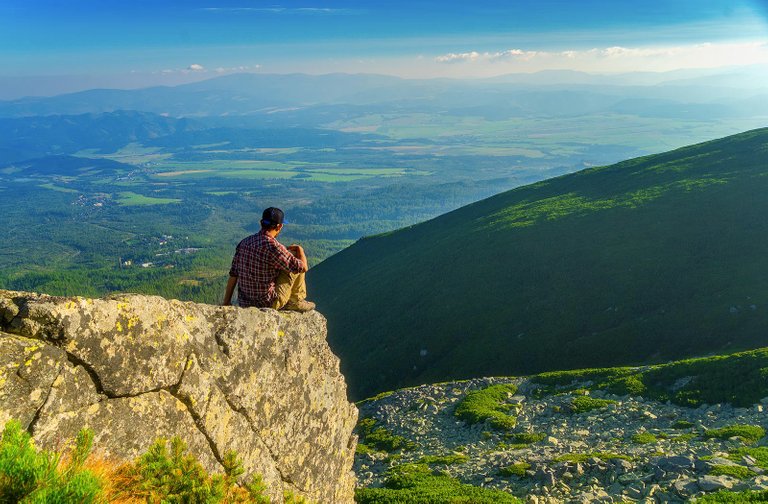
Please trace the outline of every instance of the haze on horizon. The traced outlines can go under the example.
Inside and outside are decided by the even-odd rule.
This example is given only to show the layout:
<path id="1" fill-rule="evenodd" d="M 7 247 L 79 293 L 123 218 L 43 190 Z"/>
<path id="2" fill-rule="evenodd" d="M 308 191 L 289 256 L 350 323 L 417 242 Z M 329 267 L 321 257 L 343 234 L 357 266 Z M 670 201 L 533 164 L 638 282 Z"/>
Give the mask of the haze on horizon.
<path id="1" fill-rule="evenodd" d="M 743 65 L 768 66 L 768 2 L 761 0 L 650 0 L 646 2 L 593 0 L 535 0 L 458 2 L 379 0 L 361 3 L 350 0 L 286 0 L 276 3 L 257 0 L 187 0 L 118 2 L 114 0 L 7 0 L 0 5 L 0 99 L 56 94 L 98 87 L 133 88 L 184 83 L 239 72 L 326 74 L 335 72 L 388 74 L 409 78 L 475 78 L 558 69 L 595 73 L 658 72 Z"/>

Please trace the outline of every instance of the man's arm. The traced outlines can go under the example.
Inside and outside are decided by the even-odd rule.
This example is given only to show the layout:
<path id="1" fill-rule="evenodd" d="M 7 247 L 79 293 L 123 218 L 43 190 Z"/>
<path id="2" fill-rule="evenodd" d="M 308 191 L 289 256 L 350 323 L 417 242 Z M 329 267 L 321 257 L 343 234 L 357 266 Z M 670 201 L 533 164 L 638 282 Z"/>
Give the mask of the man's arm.
<path id="1" fill-rule="evenodd" d="M 224 298 L 222 304 L 223 306 L 227 306 L 231 305 L 231 299 L 234 292 L 235 287 L 237 283 L 238 277 L 234 276 L 230 276 L 226 288 Z"/>
<path id="2" fill-rule="evenodd" d="M 297 258 L 301 261 L 303 265 L 303 270 L 300 272 L 304 272 L 308 271 L 309 267 L 307 259 L 304 250 L 301 246 L 296 244 L 293 244 L 286 248 Z"/>

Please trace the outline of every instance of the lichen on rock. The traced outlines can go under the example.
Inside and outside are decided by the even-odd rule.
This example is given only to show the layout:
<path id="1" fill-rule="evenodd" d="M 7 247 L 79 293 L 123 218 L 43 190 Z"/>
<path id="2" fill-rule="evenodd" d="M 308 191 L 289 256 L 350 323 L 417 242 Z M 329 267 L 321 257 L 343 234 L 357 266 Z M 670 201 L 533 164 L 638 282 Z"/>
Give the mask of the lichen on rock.
<path id="1" fill-rule="evenodd" d="M 0 290 L 0 421 L 19 419 L 42 447 L 54 448 L 86 426 L 96 432 L 96 443 L 107 456 L 130 460 L 145 451 L 157 437 L 181 436 L 208 470 L 221 471 L 222 455 L 233 449 L 242 457 L 247 476 L 261 473 L 272 497 L 279 500 L 285 490 L 315 502 L 353 502 L 354 476 L 351 470 L 356 439 L 352 433 L 358 410 L 347 401 L 345 381 L 339 370 L 339 361 L 326 344 L 326 320 L 317 312 L 302 314 L 206 305 L 140 295 L 123 295 L 102 299 L 64 298 Z"/>

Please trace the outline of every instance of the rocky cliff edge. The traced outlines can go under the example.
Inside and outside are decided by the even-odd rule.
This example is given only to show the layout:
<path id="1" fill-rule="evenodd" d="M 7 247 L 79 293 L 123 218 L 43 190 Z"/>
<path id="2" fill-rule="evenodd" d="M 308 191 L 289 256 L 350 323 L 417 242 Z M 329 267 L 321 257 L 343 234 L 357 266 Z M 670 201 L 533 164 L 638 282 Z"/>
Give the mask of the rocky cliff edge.
<path id="1" fill-rule="evenodd" d="M 102 456 L 130 460 L 144 452 L 158 437 L 180 436 L 208 470 L 221 472 L 221 457 L 232 449 L 242 457 L 247 476 L 260 472 L 274 500 L 281 500 L 285 490 L 316 502 L 353 503 L 354 479 L 352 468 L 356 439 L 352 433 L 358 410 L 347 401 L 345 381 L 339 370 L 339 362 L 326 343 L 325 317 L 316 312 L 303 314 L 198 304 L 140 295 L 123 295 L 101 299 L 67 298 L 0 290 L 0 425 L 12 418 L 21 421 L 41 447 L 60 450 L 83 426 L 93 429 Z"/>

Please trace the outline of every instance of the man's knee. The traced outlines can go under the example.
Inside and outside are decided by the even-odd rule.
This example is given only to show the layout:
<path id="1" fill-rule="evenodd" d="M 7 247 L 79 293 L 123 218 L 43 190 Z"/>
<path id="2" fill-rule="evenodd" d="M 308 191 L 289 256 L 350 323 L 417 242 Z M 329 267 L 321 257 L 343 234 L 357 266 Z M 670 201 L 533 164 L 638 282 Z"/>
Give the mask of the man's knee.
<path id="1" fill-rule="evenodd" d="M 272 306 L 273 309 L 280 309 L 286 305 L 290 299 L 293 291 L 294 284 L 299 277 L 299 275 L 281 271 L 278 276 L 275 282 L 275 287 L 276 297 Z"/>

